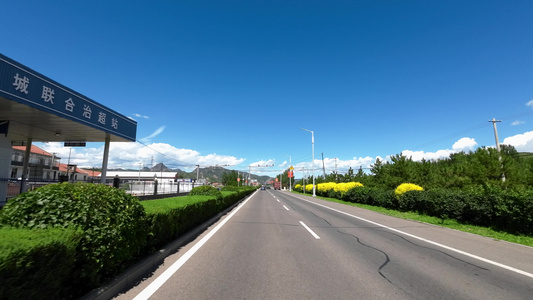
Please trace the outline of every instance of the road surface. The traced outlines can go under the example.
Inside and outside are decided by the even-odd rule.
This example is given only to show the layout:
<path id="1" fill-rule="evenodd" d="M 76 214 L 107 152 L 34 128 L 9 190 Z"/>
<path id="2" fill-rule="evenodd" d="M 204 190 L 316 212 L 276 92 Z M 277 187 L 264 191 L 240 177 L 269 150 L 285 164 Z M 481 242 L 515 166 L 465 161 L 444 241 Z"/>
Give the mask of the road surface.
<path id="1" fill-rule="evenodd" d="M 115 299 L 533 299 L 533 248 L 495 240 L 427 224 L 394 218 L 354 207 L 324 201 L 312 197 L 267 189 L 258 191 L 192 242 L 167 258 L 164 264 L 148 278 Z"/>

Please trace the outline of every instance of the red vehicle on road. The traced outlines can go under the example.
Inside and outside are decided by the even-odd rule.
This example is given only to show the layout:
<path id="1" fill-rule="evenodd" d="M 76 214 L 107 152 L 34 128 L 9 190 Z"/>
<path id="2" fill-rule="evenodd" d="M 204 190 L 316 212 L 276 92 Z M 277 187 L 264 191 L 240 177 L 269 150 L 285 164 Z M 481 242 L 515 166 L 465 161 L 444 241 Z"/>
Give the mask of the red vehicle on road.
<path id="1" fill-rule="evenodd" d="M 273 186 L 275 190 L 280 190 L 281 188 L 281 182 L 279 181 L 274 181 Z"/>

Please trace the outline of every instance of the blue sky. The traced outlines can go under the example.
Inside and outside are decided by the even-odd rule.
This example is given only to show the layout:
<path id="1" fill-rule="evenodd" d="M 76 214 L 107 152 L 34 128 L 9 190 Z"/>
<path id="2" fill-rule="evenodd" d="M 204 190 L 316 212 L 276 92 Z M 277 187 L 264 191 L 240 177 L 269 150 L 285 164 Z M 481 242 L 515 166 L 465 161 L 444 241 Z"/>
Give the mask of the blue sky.
<path id="1" fill-rule="evenodd" d="M 377 158 L 402 153 L 412 155 L 415 159 L 444 157 L 450 153 L 495 144 L 491 118 L 502 120 L 498 127 L 500 141 L 515 145 L 519 151 L 533 151 L 533 37 L 533 1 L 126 1 L 19 1 L 3 3 L 0 52 L 5 55 L 137 121 L 137 139 L 144 142 L 112 144 L 110 167 L 132 168 L 160 161 L 173 168 L 182 165 L 231 165 L 233 169 L 248 170 L 248 165 L 275 165 L 271 168 L 255 168 L 274 174 L 292 159 L 293 165 L 302 167 L 311 163 L 311 135 L 300 127 L 315 131 L 315 157 L 320 165 L 323 152 L 328 173 L 334 169 L 336 157 L 339 169 L 367 167 Z M 100 166 L 102 144 L 73 149 L 72 160 L 82 166 Z M 69 150 L 58 144 L 41 144 L 43 148 L 67 158 Z"/>

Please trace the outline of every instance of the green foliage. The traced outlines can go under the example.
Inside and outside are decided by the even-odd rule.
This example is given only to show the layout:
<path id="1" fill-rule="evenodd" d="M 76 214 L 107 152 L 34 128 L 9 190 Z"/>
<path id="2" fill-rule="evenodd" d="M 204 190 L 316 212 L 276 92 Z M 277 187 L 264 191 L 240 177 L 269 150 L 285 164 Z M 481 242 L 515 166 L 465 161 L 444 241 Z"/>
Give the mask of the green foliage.
<path id="1" fill-rule="evenodd" d="M 436 188 L 424 191 L 411 190 L 404 193 L 400 197 L 396 197 L 394 191 L 375 187 L 360 187 L 348 190 L 341 198 L 337 193 L 332 195 L 338 199 L 349 202 L 382 207 L 405 212 L 415 212 L 429 216 L 437 217 L 443 220 L 451 219 L 467 224 L 489 227 L 497 230 L 515 234 L 533 235 L 533 190 L 526 189 L 516 190 L 504 189 L 498 186 L 486 185 L 482 187 L 474 187 L 462 189 Z"/>
<path id="2" fill-rule="evenodd" d="M 367 186 L 374 186 L 389 189 L 394 188 L 403 182 L 415 182 L 427 189 L 442 188 L 460 189 L 471 188 L 478 188 L 490 185 L 506 189 L 533 188 L 533 157 L 518 154 L 512 146 L 502 145 L 500 154 L 496 149 L 482 147 L 473 152 L 466 153 L 462 152 L 451 154 L 449 158 L 440 160 L 415 162 L 410 158 L 400 155 L 392 156 L 389 161 L 376 160 L 371 169 L 372 176 L 368 176 L 360 181 Z M 506 180 L 502 181 L 504 175 Z"/>
<path id="3" fill-rule="evenodd" d="M 63 183 L 40 188 L 12 199 L 0 213 L 0 243 L 0 299 L 65 299 L 76 298 L 88 292 L 99 284 L 115 275 L 131 262 L 167 243 L 245 197 L 256 189 L 252 187 L 239 188 L 234 191 L 217 191 L 221 197 L 200 195 L 139 202 L 122 191 L 103 185 L 78 184 Z"/>
<path id="4" fill-rule="evenodd" d="M 27 228 L 46 228 L 55 227 L 79 229 L 84 233 L 77 250 L 77 260 L 80 281 L 75 284 L 94 287 L 123 269 L 123 263 L 139 254 L 145 244 L 146 236 L 143 222 L 145 214 L 143 207 L 139 204 L 138 200 L 122 191 L 108 186 L 84 183 L 62 183 L 49 185 L 20 195 L 9 201 L 0 213 L 0 223 L 14 227 Z"/>
<path id="5" fill-rule="evenodd" d="M 239 187 L 232 185 L 228 186 L 225 186 L 221 188 L 221 191 L 240 191 L 244 188 L 243 187 Z"/>
<path id="6" fill-rule="evenodd" d="M 243 198 L 252 192 L 256 188 L 245 187 L 238 190 L 240 191 L 219 191 L 221 198 L 217 198 L 213 196 L 199 195 L 144 201 L 141 204 L 145 207 L 147 215 L 147 226 L 149 230 L 148 245 L 150 252 L 164 245 L 203 222 L 214 216 L 219 212 L 230 206 Z"/>
<path id="7" fill-rule="evenodd" d="M 68 230 L 56 228 L 46 229 L 37 229 L 33 230 L 3 227 L 0 231 L 0 283 L 0 299 L 60 299 L 69 298 L 73 291 L 69 289 L 75 264 L 76 249 L 81 237 L 81 232 L 74 230 Z"/>
<path id="8" fill-rule="evenodd" d="M 239 174 L 237 171 L 233 170 L 229 172 L 225 172 L 222 176 L 222 184 L 227 187 L 230 186 L 234 186 L 236 187 L 243 184 L 245 182 L 244 175 L 245 174 Z M 240 178 L 240 182 L 237 181 L 237 178 Z"/>
<path id="9" fill-rule="evenodd" d="M 222 194 L 221 193 L 218 189 L 208 185 L 203 185 L 205 186 L 199 186 L 194 188 L 190 191 L 188 195 L 201 195 L 212 196 L 216 198 L 216 199 L 220 199 L 222 198 Z"/>
<path id="10" fill-rule="evenodd" d="M 153 202 L 150 204 L 141 203 L 147 208 L 147 226 L 149 230 L 149 234 L 147 242 L 148 250 L 151 252 L 176 238 L 217 213 L 218 201 L 212 196 L 193 196 L 191 201 L 187 204 L 180 203 L 183 197 L 160 200 L 146 201 L 144 202 Z"/>

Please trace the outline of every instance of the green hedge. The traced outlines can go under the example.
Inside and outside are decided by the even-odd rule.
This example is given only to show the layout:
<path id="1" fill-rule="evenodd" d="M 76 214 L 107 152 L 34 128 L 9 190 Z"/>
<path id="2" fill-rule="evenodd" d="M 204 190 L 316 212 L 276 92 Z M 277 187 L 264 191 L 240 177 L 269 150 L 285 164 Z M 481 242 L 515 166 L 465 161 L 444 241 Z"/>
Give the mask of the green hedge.
<path id="1" fill-rule="evenodd" d="M 254 190 L 249 188 L 242 188 L 238 191 L 217 191 L 221 197 L 200 195 L 183 197 L 170 198 L 157 200 L 145 201 L 141 203 L 145 208 L 147 216 L 147 227 L 149 231 L 147 242 L 148 249 L 152 251 L 160 247 L 209 219 L 221 211 L 236 203 Z"/>
<path id="2" fill-rule="evenodd" d="M 220 191 L 215 189 L 219 196 L 190 196 L 139 202 L 136 198 L 126 194 L 122 191 L 103 185 L 62 183 L 50 185 L 21 195 L 11 200 L 0 212 L 0 299 L 70 299 L 79 297 L 106 280 L 110 279 L 138 259 L 195 227 L 251 193 L 254 189 L 244 188 L 234 191 Z"/>
<path id="3" fill-rule="evenodd" d="M 10 200 L 0 213 L 0 224 L 15 227 L 32 229 L 57 227 L 61 228 L 80 229 L 83 233 L 76 252 L 76 273 L 72 276 L 79 279 L 73 283 L 79 291 L 96 287 L 109 278 L 116 275 L 124 269 L 124 263 L 141 253 L 146 241 L 146 233 L 143 222 L 145 213 L 143 208 L 137 199 L 123 191 L 108 186 L 84 183 L 61 183 L 48 185 L 30 192 L 24 193 Z"/>
<path id="4" fill-rule="evenodd" d="M 190 191 L 188 195 L 201 195 L 212 196 L 218 199 L 222 199 L 222 195 L 220 191 L 216 188 L 211 186 L 205 185 L 206 186 L 201 186 L 195 187 Z"/>
<path id="5" fill-rule="evenodd" d="M 0 299 L 60 299 L 71 298 L 75 291 L 71 290 L 72 284 L 72 274 L 75 267 L 76 249 L 82 236 L 80 231 L 57 228 L 43 229 L 21 229 L 4 227 L 0 229 Z"/>
<path id="6" fill-rule="evenodd" d="M 358 187 L 350 190 L 341 197 L 338 193 L 331 193 L 327 195 L 344 201 L 372 205 L 402 211 L 412 211 L 445 219 L 455 219 L 464 223 L 488 227 L 515 234 L 533 235 L 533 190 L 511 191 L 489 186 L 482 188 L 472 188 L 463 190 L 443 189 L 436 189 L 425 191 L 409 191 L 398 197 L 394 196 L 394 191 L 368 187 Z"/>

